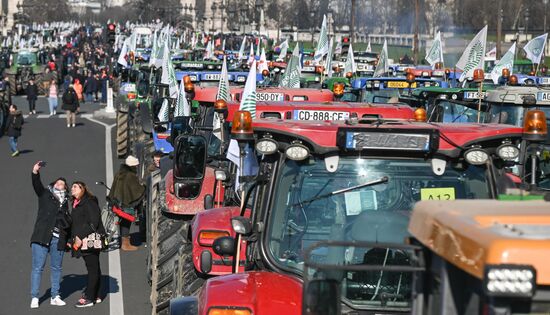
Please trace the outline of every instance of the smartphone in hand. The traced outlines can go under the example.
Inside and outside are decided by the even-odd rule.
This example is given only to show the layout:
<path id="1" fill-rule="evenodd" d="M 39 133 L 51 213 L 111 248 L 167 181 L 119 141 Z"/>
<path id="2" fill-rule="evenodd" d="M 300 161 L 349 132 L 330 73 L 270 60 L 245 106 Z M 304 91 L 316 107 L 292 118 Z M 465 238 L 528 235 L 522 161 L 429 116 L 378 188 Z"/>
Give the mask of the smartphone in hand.
<path id="1" fill-rule="evenodd" d="M 37 164 L 41 167 L 44 167 L 48 164 L 44 161 L 41 161 Z"/>

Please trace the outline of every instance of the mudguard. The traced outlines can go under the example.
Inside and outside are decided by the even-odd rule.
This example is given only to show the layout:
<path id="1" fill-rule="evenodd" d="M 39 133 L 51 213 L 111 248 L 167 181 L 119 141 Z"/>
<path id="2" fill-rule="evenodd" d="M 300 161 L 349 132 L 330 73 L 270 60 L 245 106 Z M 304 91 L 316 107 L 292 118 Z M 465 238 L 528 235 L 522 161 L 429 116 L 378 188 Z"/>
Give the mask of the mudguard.
<path id="1" fill-rule="evenodd" d="M 170 300 L 170 315 L 194 315 L 198 314 L 198 301 L 197 297 L 190 296 L 188 297 L 180 297 Z"/>
<path id="2" fill-rule="evenodd" d="M 223 231 L 228 232 L 230 236 L 235 237 L 236 234 L 231 225 L 231 218 L 240 214 L 240 207 L 224 207 L 218 208 L 210 209 L 197 214 L 193 220 L 191 229 L 193 258 L 193 262 L 196 270 L 201 273 L 200 262 L 200 257 L 202 252 L 206 250 L 210 252 L 212 256 L 212 268 L 208 275 L 225 275 L 232 273 L 232 262 L 216 254 L 212 249 L 211 245 L 201 245 L 199 242 L 199 236 L 201 231 Z M 246 241 L 242 239 L 241 244 L 240 261 L 243 262 L 246 260 Z M 240 272 L 244 272 L 244 263 L 240 263 Z M 250 211 L 246 210 L 245 216 L 250 217 Z"/>
<path id="3" fill-rule="evenodd" d="M 201 191 L 198 197 L 194 199 L 180 199 L 176 197 L 174 193 L 173 176 L 173 170 L 169 170 L 164 178 L 165 178 L 165 187 L 166 191 L 165 198 L 166 209 L 161 210 L 174 214 L 187 215 L 194 215 L 200 212 L 204 211 L 204 196 L 207 194 L 213 194 L 215 179 L 214 169 L 206 166 L 203 183 L 202 182 Z"/>
<path id="4" fill-rule="evenodd" d="M 153 130 L 153 125 L 152 116 L 149 104 L 145 102 L 141 103 L 139 107 L 140 111 L 140 120 L 143 131 L 147 134 L 151 134 Z"/>
<path id="5" fill-rule="evenodd" d="M 202 314 L 206 315 L 212 307 L 218 308 L 249 309 L 252 314 L 273 314 L 300 315 L 302 311 L 302 290 L 303 284 L 301 280 L 293 276 L 264 271 L 255 271 L 228 275 L 211 278 L 205 283 L 198 296 L 198 314 Z"/>

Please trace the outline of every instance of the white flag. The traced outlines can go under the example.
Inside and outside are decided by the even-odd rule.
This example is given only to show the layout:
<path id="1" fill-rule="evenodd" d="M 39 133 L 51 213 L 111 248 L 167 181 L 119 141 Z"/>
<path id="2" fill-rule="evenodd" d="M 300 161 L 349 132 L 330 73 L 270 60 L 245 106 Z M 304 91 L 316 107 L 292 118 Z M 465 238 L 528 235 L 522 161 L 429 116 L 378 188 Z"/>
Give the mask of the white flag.
<path id="1" fill-rule="evenodd" d="M 285 73 L 284 73 L 280 83 L 280 87 L 296 88 L 300 88 L 300 71 L 301 73 L 299 45 L 297 43 L 293 51 L 293 53 L 287 65 Z"/>
<path id="2" fill-rule="evenodd" d="M 340 41 L 338 41 L 335 49 L 334 52 L 335 55 L 340 55 L 342 52 L 342 45 Z"/>
<path id="3" fill-rule="evenodd" d="M 250 51 L 248 59 L 248 63 L 250 66 L 255 59 L 254 50 L 254 45 L 252 42 L 250 49 Z"/>
<path id="4" fill-rule="evenodd" d="M 184 87 L 184 80 L 182 79 L 181 81 L 179 90 L 174 111 L 174 117 L 180 117 L 182 116 L 187 117 L 191 115 L 191 109 L 187 99 L 186 100 L 186 95 Z"/>
<path id="5" fill-rule="evenodd" d="M 544 34 L 539 36 L 529 41 L 523 48 L 526 53 L 526 57 L 531 60 L 533 64 L 539 64 L 542 56 L 544 53 L 544 49 L 546 44 L 548 32 Z"/>
<path id="6" fill-rule="evenodd" d="M 319 41 L 318 41 L 314 56 L 314 63 L 318 66 L 321 62 L 323 57 L 327 54 L 329 50 L 329 46 L 328 35 L 327 26 L 326 15 L 324 15 L 323 18 L 320 35 L 319 36 Z"/>
<path id="7" fill-rule="evenodd" d="M 372 52 L 371 42 L 369 39 L 367 47 L 365 51 L 365 52 L 370 53 Z"/>
<path id="8" fill-rule="evenodd" d="M 231 99 L 229 82 L 228 78 L 228 74 L 225 55 L 223 59 L 222 67 L 216 100 L 224 100 L 228 103 Z M 218 115 L 215 113 L 213 123 L 213 133 L 217 138 L 221 140 L 221 122 Z"/>
<path id="9" fill-rule="evenodd" d="M 385 39 L 384 42 L 377 65 L 376 66 L 373 77 L 379 77 L 389 72 L 388 53 L 387 46 L 387 42 Z"/>
<path id="10" fill-rule="evenodd" d="M 350 44 L 349 47 L 344 68 L 344 74 L 347 74 L 348 72 L 355 73 L 356 71 L 356 64 L 355 64 L 353 51 L 352 44 Z"/>
<path id="11" fill-rule="evenodd" d="M 443 62 L 443 50 L 442 46 L 441 33 L 438 31 L 430 48 L 426 53 L 426 55 L 425 60 L 432 66 L 439 62 Z"/>
<path id="12" fill-rule="evenodd" d="M 244 36 L 243 35 L 243 40 L 242 40 L 238 55 L 238 57 L 241 61 L 245 55 L 244 50 L 245 52 L 246 38 L 248 37 Z"/>
<path id="13" fill-rule="evenodd" d="M 486 25 L 474 38 L 469 44 L 466 48 L 458 62 L 455 66 L 463 71 L 458 81 L 463 82 L 467 78 L 472 77 L 475 69 L 484 69 L 484 59 L 486 47 L 487 29 Z"/>
<path id="14" fill-rule="evenodd" d="M 327 57 L 325 64 L 325 68 L 327 72 L 327 77 L 332 77 L 332 63 L 333 55 L 332 50 L 334 39 L 335 38 L 331 38 L 329 42 L 329 49 Z"/>
<path id="15" fill-rule="evenodd" d="M 177 98 L 178 94 L 178 86 L 173 65 L 171 59 L 168 46 L 168 42 L 166 40 L 164 47 L 164 54 L 163 59 L 162 70 L 161 83 L 169 86 L 169 98 Z"/>
<path id="16" fill-rule="evenodd" d="M 263 73 L 263 70 L 269 70 L 266 57 L 265 50 L 263 47 L 262 49 L 259 62 L 258 63 L 258 71 L 259 73 Z"/>
<path id="17" fill-rule="evenodd" d="M 248 111 L 251 113 L 253 119 L 256 118 L 256 63 L 255 59 L 252 63 L 241 98 L 239 110 L 243 110 Z"/>
<path id="18" fill-rule="evenodd" d="M 160 110 L 159 111 L 158 118 L 160 122 L 168 122 L 169 120 L 169 104 L 167 99 L 164 99 Z"/>
<path id="19" fill-rule="evenodd" d="M 286 57 L 289 45 L 288 42 L 288 37 L 280 46 L 280 51 L 279 56 L 275 59 L 278 60 L 284 61 L 286 58 Z"/>
<path id="20" fill-rule="evenodd" d="M 117 63 L 121 65 L 126 68 L 128 65 L 126 58 L 125 58 L 128 52 L 128 48 L 126 42 L 126 40 L 123 45 L 117 61 Z"/>
<path id="21" fill-rule="evenodd" d="M 506 68 L 510 70 L 510 75 L 512 75 L 513 69 L 515 52 L 516 48 L 516 44 L 515 42 L 505 54 L 497 63 L 493 68 L 491 72 L 491 77 L 494 83 L 498 85 L 498 80 L 499 78 L 502 74 L 502 70 Z"/>
<path id="22" fill-rule="evenodd" d="M 149 64 L 150 67 L 154 66 L 156 62 L 156 56 L 158 52 L 157 32 L 155 29 L 154 35 L 153 33 L 152 47 L 150 55 Z"/>

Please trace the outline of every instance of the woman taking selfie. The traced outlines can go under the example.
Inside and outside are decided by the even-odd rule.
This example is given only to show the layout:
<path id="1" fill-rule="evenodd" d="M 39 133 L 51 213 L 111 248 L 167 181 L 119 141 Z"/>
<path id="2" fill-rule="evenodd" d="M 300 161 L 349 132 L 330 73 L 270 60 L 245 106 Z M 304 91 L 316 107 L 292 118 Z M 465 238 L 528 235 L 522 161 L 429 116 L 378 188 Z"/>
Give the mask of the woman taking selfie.
<path id="1" fill-rule="evenodd" d="M 71 189 L 71 194 L 73 198 L 73 206 L 72 215 L 73 223 L 72 227 L 74 256 L 78 257 L 82 256 L 85 262 L 88 274 L 87 281 L 87 286 L 84 295 L 77 302 L 76 307 L 89 307 L 102 301 L 99 295 L 100 289 L 100 284 L 101 272 L 99 260 L 100 249 L 96 249 L 88 240 L 91 233 L 106 234 L 101 220 L 100 213 L 100 208 L 96 197 L 92 195 L 85 184 L 77 181 L 72 184 Z"/>

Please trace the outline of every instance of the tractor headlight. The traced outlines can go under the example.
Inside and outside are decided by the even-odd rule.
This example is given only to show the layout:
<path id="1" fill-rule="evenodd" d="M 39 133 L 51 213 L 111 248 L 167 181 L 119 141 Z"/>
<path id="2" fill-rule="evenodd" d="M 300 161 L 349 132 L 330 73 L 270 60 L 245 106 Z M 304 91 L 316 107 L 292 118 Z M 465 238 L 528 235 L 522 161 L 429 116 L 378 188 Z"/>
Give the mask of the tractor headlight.
<path id="1" fill-rule="evenodd" d="M 484 286 L 485 293 L 490 296 L 507 296 L 512 297 L 517 296 L 526 297 L 530 297 L 534 295 L 536 288 L 536 271 L 532 266 L 524 265 L 489 265 L 485 267 Z"/>
<path id="2" fill-rule="evenodd" d="M 257 152 L 263 155 L 268 155 L 272 154 L 276 152 L 278 148 L 278 144 L 275 140 L 267 138 L 263 138 L 258 141 L 257 142 L 255 147 Z"/>
<path id="3" fill-rule="evenodd" d="M 474 148 L 467 151 L 466 151 L 464 155 L 467 162 L 472 165 L 482 165 L 486 163 L 487 162 L 489 158 L 489 154 L 485 151 L 481 149 L 477 148 Z"/>
<path id="4" fill-rule="evenodd" d="M 516 159 L 519 155 L 520 151 L 516 146 L 509 144 L 503 144 L 497 148 L 497 155 L 502 159 L 506 161 L 511 161 Z"/>
<path id="5" fill-rule="evenodd" d="M 309 156 L 309 151 L 306 146 L 303 145 L 299 143 L 293 143 L 286 148 L 285 154 L 288 159 L 296 161 L 301 161 L 305 159 Z"/>
<path id="6" fill-rule="evenodd" d="M 225 181 L 227 178 L 227 173 L 223 170 L 215 170 L 215 179 L 218 181 Z"/>

